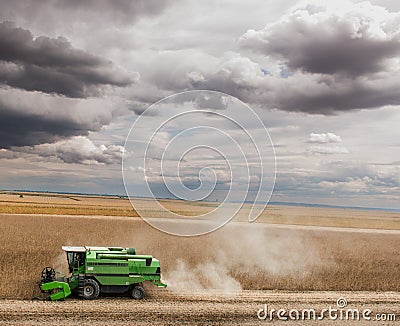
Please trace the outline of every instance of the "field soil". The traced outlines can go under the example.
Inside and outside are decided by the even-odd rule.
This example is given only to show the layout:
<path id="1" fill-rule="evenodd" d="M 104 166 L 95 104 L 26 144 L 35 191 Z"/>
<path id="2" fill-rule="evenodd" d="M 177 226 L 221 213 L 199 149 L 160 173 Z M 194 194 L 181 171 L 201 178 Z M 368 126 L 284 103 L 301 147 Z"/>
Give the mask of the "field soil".
<path id="1" fill-rule="evenodd" d="M 94 301 L 86 301 L 75 299 L 69 299 L 64 302 L 51 302 L 8 300 L 0 300 L 0 324 L 8 325 L 124 325 L 263 325 L 271 323 L 270 319 L 260 321 L 257 316 L 257 311 L 264 308 L 265 303 L 271 309 L 286 309 L 286 318 L 290 309 L 297 309 L 301 314 L 303 309 L 315 309 L 317 318 L 321 315 L 321 310 L 331 308 L 338 309 L 337 299 L 342 298 L 347 299 L 347 306 L 342 309 L 345 317 L 346 309 L 356 309 L 362 313 L 366 309 L 371 309 L 370 320 L 340 320 L 339 311 L 337 320 L 330 320 L 328 313 L 324 313 L 324 320 L 309 321 L 306 314 L 304 320 L 298 320 L 280 321 L 275 314 L 273 320 L 274 324 L 295 325 L 303 325 L 311 323 L 325 325 L 365 325 L 393 325 L 398 324 L 400 317 L 400 293 L 342 292 L 307 292 L 267 291 L 242 291 L 238 294 L 229 295 L 211 291 L 205 291 L 177 294 L 166 289 L 158 290 L 149 293 L 146 299 L 138 301 L 128 298 L 101 298 Z M 391 321 L 377 321 L 377 318 L 391 319 Z"/>

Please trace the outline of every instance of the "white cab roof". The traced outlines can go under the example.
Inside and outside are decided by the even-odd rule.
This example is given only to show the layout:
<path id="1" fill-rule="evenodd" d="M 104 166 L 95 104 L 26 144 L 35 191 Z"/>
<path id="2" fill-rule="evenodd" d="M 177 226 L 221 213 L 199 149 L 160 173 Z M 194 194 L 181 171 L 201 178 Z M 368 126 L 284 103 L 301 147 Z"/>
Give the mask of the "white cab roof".
<path id="1" fill-rule="evenodd" d="M 62 250 L 66 251 L 67 252 L 85 252 L 86 250 L 86 248 L 85 247 L 71 246 L 62 246 Z"/>
<path id="2" fill-rule="evenodd" d="M 75 246 L 62 246 L 62 250 L 66 251 L 67 252 L 84 252 L 89 249 L 95 251 L 107 251 L 110 249 L 107 247 L 89 246 L 81 246 L 83 247 Z M 122 247 L 121 249 L 123 249 Z"/>

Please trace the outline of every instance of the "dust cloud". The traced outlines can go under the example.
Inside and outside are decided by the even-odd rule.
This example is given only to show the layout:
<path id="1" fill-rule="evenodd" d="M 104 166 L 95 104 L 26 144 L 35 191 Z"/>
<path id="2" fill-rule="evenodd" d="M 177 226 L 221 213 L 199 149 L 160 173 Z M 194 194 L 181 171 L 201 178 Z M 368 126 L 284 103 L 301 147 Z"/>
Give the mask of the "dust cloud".
<path id="1" fill-rule="evenodd" d="M 135 236 L 138 252 L 151 253 L 161 261 L 162 278 L 168 285 L 169 290 L 182 292 L 212 289 L 227 293 L 234 293 L 243 289 L 266 288 L 269 284 L 262 284 L 266 279 L 299 278 L 306 277 L 313 267 L 321 263 L 318 250 L 314 249 L 306 239 L 296 231 L 292 230 L 279 231 L 267 228 L 263 223 L 232 223 L 216 231 L 206 235 L 188 238 L 172 236 L 151 228 Z"/>
<path id="2" fill-rule="evenodd" d="M 66 276 L 68 276 L 69 273 L 68 268 L 68 264 L 66 254 L 64 251 L 63 253 L 58 255 L 53 261 L 52 267 L 56 270 L 56 278 L 60 278 Z"/>

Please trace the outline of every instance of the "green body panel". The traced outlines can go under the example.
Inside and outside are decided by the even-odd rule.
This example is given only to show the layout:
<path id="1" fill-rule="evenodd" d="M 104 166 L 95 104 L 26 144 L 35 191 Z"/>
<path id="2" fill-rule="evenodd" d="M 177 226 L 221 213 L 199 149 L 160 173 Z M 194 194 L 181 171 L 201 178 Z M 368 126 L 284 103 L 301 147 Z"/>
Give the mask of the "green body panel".
<path id="1" fill-rule="evenodd" d="M 51 282 L 45 283 L 41 285 L 41 289 L 44 291 L 49 291 L 53 292 L 49 295 L 50 300 L 55 301 L 64 299 L 71 294 L 71 290 L 69 284 L 65 282 L 55 281 Z"/>
<path id="2" fill-rule="evenodd" d="M 101 286 L 129 286 L 147 281 L 149 281 L 158 286 L 166 287 L 161 281 L 160 266 L 160 262 L 155 258 L 150 255 L 136 255 L 136 250 L 133 248 L 109 247 L 62 247 L 67 253 L 70 275 L 69 282 L 71 289 L 76 289 L 79 285 L 79 278 L 91 278 L 96 279 Z"/>
<path id="3" fill-rule="evenodd" d="M 125 275 L 117 276 L 103 276 L 93 275 L 96 280 L 102 285 L 130 285 L 129 280 L 129 276 L 123 276 Z"/>

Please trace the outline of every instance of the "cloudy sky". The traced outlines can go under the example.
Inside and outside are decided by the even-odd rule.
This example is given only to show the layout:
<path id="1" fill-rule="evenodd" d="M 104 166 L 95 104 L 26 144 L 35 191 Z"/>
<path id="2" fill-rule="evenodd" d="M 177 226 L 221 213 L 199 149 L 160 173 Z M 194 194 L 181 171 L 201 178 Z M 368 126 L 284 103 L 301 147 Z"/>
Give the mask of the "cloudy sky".
<path id="1" fill-rule="evenodd" d="M 400 180 L 400 2 L 393 0 L 347 1 L 329 1 L 255 0 L 245 1 L 145 0 L 83 1 L 58 0 L 54 1 L 0 1 L 0 189 L 20 189 L 125 194 L 121 171 L 125 140 L 133 123 L 143 118 L 142 130 L 130 137 L 139 141 L 151 132 L 154 116 L 142 114 L 148 106 L 174 93 L 191 90 L 213 90 L 234 96 L 250 106 L 266 125 L 275 148 L 277 165 L 275 189 L 271 200 L 374 207 L 399 208 Z M 135 175 L 139 179 L 143 173 L 143 164 L 132 161 L 130 167 L 133 191 L 140 195 L 140 182 L 135 184 Z M 160 148 L 176 134 L 176 129 L 163 131 L 164 139 L 155 138 Z M 220 164 L 216 171 L 220 185 L 232 185 L 223 173 L 226 167 Z M 196 105 L 207 105 L 219 110 L 209 98 L 195 98 Z M 197 153 L 192 159 L 201 165 L 205 153 Z M 133 144 L 125 154 L 134 157 L 136 149 Z"/>

